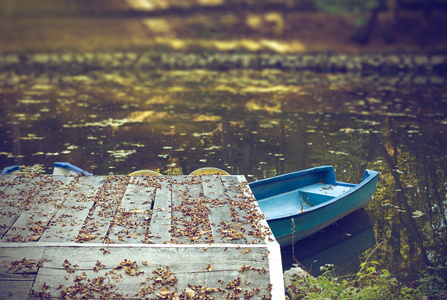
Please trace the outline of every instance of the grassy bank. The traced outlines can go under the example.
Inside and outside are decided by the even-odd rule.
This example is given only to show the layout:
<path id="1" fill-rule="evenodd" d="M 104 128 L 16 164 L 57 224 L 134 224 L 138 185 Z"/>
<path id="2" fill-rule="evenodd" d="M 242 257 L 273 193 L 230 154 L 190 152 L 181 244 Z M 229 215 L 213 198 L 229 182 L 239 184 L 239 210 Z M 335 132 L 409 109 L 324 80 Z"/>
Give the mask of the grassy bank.
<path id="1" fill-rule="evenodd" d="M 317 278 L 309 277 L 296 277 L 293 284 L 289 288 L 289 296 L 293 299 L 334 299 L 345 300 L 360 299 L 365 300 L 372 299 L 410 299 L 439 300 L 446 299 L 447 295 L 447 283 L 445 279 L 428 271 L 421 272 L 421 279 L 413 283 L 409 286 L 404 285 L 391 276 L 389 271 L 385 269 L 381 269 L 378 262 L 373 261 L 361 263 L 361 268 L 356 274 L 338 277 L 334 271 L 332 266 L 327 266 L 323 275 Z M 445 267 L 443 272 L 447 271 Z"/>

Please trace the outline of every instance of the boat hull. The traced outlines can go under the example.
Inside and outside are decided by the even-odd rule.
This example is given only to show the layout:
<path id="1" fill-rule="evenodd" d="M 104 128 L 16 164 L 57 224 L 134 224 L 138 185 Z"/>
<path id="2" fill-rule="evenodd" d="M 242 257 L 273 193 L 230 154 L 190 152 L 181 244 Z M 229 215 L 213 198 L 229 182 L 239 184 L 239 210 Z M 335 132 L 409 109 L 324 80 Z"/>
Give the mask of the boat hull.
<path id="1" fill-rule="evenodd" d="M 371 170 L 366 170 L 362 182 L 357 185 L 335 181 L 335 173 L 332 166 L 323 166 L 315 168 L 258 181 L 250 184 L 253 193 L 259 204 L 276 239 L 281 246 L 288 245 L 311 235 L 319 231 L 347 215 L 367 205 L 371 198 L 376 187 L 379 173 Z M 309 196 L 308 201 L 314 201 L 313 205 L 307 205 L 306 199 L 303 202 L 303 195 Z M 310 185 L 314 194 L 308 193 Z M 340 187 L 342 189 L 336 193 L 335 189 Z M 274 192 L 267 192 L 269 189 Z M 280 212 L 281 208 L 285 211 Z"/>
<path id="2" fill-rule="evenodd" d="M 67 162 L 54 162 L 53 169 L 53 175 L 75 175 L 92 176 L 92 174 L 82 169 Z M 14 166 L 9 166 L 4 168 L 1 172 L 0 175 L 10 175 L 17 174 L 21 172 L 20 167 L 17 165 L 12 165 Z"/>

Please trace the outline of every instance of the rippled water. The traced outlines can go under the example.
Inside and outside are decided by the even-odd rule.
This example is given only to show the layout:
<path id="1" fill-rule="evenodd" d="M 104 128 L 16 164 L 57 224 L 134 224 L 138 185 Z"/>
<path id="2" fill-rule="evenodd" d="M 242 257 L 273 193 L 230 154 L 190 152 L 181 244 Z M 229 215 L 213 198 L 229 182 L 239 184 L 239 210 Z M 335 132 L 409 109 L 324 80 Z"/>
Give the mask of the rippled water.
<path id="1" fill-rule="evenodd" d="M 405 74 L 388 78 L 355 74 L 320 74 L 305 72 L 283 72 L 276 70 L 236 70 L 223 72 L 201 70 L 167 71 L 109 72 L 95 71 L 80 75 L 34 73 L 28 74 L 0 73 L 1 122 L 0 127 L 0 167 L 17 164 L 30 166 L 41 163 L 45 172 L 50 173 L 53 161 L 67 161 L 94 174 L 127 174 L 135 170 L 150 169 L 166 174 L 187 174 L 200 167 L 210 166 L 225 169 L 230 173 L 245 175 L 250 181 L 327 163 L 336 166 L 337 180 L 358 182 L 366 167 L 382 172 L 377 191 L 367 210 L 373 222 L 378 242 L 382 244 L 372 256 L 404 279 L 411 280 L 425 264 L 440 266 L 446 263 L 447 187 L 446 172 L 447 90 L 444 77 Z"/>

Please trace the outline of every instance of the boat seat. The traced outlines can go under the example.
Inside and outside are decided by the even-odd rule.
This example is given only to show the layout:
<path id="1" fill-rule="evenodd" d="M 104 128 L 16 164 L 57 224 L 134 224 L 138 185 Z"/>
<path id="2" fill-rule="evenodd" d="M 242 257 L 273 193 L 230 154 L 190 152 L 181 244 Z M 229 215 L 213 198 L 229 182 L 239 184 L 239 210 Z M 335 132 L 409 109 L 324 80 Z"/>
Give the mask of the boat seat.
<path id="1" fill-rule="evenodd" d="M 343 185 L 339 185 L 320 183 L 315 184 L 298 189 L 301 198 L 302 196 L 304 201 L 309 207 L 314 206 L 320 204 L 333 198 L 337 197 L 350 190 L 351 187 Z"/>
<path id="2" fill-rule="evenodd" d="M 288 192 L 258 200 L 258 204 L 266 219 L 270 219 L 284 215 L 285 212 L 292 213 L 296 213 L 301 211 L 305 211 L 314 206 L 322 203 L 340 195 L 350 190 L 350 186 L 317 183 L 312 185 L 297 189 Z"/>

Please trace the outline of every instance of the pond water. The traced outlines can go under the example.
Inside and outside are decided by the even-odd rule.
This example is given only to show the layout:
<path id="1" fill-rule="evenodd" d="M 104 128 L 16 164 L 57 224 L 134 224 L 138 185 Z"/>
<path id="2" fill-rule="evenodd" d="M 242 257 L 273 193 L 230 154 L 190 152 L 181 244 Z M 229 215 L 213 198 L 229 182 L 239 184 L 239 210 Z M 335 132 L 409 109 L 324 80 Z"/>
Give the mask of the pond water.
<path id="1" fill-rule="evenodd" d="M 136 170 L 149 169 L 165 174 L 186 174 L 205 166 L 222 168 L 232 174 L 243 174 L 250 181 L 324 164 L 335 165 L 337 180 L 359 182 L 365 168 L 381 171 L 376 193 L 368 208 L 378 245 L 371 257 L 402 280 L 412 281 L 426 265 L 446 267 L 447 183 L 446 135 L 447 131 L 447 88 L 443 77 L 404 74 L 395 77 L 363 76 L 359 74 L 335 74 L 270 70 L 232 70 L 226 71 L 188 70 L 152 71 L 94 71 L 84 74 L 0 73 L 0 142 L 0 167 L 16 164 L 30 166 L 41 163 L 43 172 L 50 173 L 54 161 L 67 161 L 94 174 L 127 174 Z"/>

